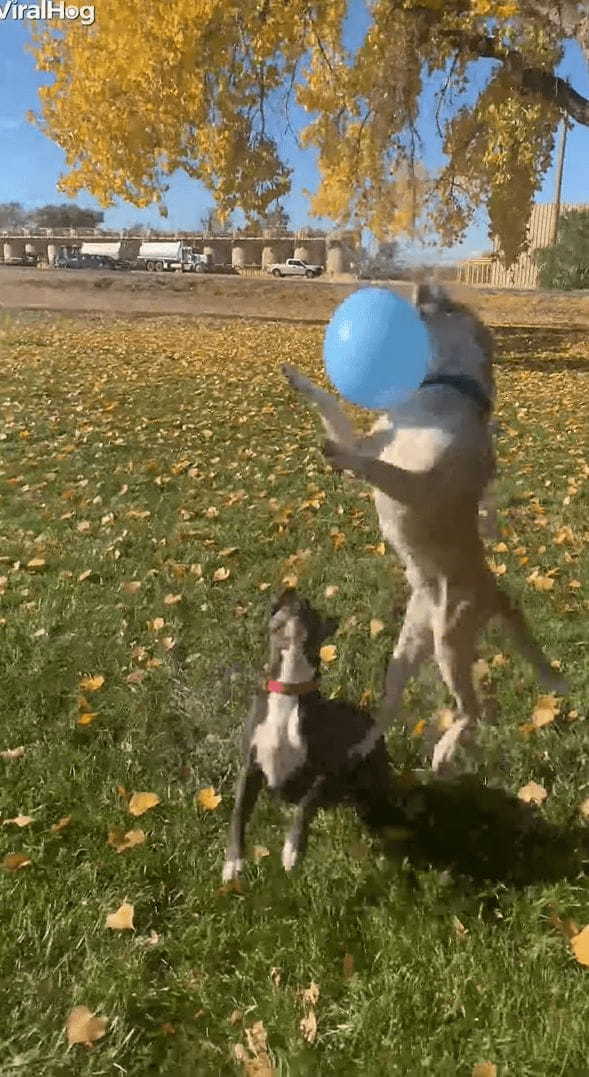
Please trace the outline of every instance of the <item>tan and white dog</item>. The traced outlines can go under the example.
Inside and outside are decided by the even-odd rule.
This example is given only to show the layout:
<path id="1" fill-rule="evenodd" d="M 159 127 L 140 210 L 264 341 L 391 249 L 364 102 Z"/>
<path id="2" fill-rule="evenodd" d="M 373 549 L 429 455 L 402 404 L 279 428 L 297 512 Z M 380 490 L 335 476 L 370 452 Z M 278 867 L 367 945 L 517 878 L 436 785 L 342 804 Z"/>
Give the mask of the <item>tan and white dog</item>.
<path id="1" fill-rule="evenodd" d="M 452 758 L 461 734 L 481 716 L 472 674 L 478 634 L 489 620 L 498 616 L 510 630 L 520 651 L 531 662 L 544 685 L 552 691 L 565 691 L 565 682 L 557 676 L 532 636 L 521 610 L 499 587 L 486 562 L 484 545 L 479 530 L 479 509 L 496 471 L 490 420 L 495 393 L 492 367 L 493 349 L 491 333 L 469 309 L 453 301 L 438 284 L 417 285 L 413 300 L 431 335 L 432 355 L 426 379 L 407 401 L 380 418 L 367 438 L 358 437 L 336 399 L 288 364 L 281 367 L 292 386 L 317 406 L 329 439 L 323 450 L 334 467 L 371 483 L 382 533 L 403 562 L 411 593 L 399 638 L 388 666 L 383 703 L 372 735 L 359 747 L 362 753 L 369 751 L 378 735 L 391 724 L 399 709 L 404 688 L 424 660 L 434 655 L 445 683 L 456 701 L 457 719 L 435 744 L 431 766 L 437 771 Z"/>

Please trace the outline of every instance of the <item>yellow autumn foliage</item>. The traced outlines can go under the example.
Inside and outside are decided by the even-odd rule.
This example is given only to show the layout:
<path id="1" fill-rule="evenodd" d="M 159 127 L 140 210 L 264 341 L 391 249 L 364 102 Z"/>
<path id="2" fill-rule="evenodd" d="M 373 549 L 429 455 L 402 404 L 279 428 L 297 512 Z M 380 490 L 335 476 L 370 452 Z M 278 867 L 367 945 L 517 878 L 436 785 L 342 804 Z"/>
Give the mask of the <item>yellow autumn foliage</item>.
<path id="1" fill-rule="evenodd" d="M 525 243 L 525 226 L 532 200 L 549 161 L 559 113 L 549 99 L 521 91 L 513 62 L 551 73 L 562 57 L 564 31 L 545 4 L 524 4 L 519 0 L 373 0 L 367 32 L 355 48 L 349 47 L 345 30 L 347 0 L 292 0 L 287 4 L 256 0 L 130 0 L 101 0 L 92 27 L 69 22 L 33 31 L 37 67 L 54 81 L 40 89 L 41 113 L 34 121 L 65 150 L 67 169 L 60 186 L 70 197 L 85 188 L 106 207 L 120 197 L 142 207 L 156 202 L 164 216 L 167 178 L 179 168 L 211 190 L 223 221 L 238 207 L 248 214 L 262 213 L 290 189 L 290 170 L 272 117 L 295 102 L 311 116 L 301 141 L 316 150 L 321 182 L 311 198 L 312 214 L 328 217 L 341 227 L 368 227 L 379 240 L 434 228 L 446 243 L 459 241 L 478 207 L 484 202 L 509 262 Z M 428 175 L 418 161 L 417 119 L 424 76 L 448 72 L 435 116 L 449 161 L 437 175 Z M 472 82 L 472 65 L 490 46 L 498 63 L 474 104 L 458 108 L 450 101 Z"/>

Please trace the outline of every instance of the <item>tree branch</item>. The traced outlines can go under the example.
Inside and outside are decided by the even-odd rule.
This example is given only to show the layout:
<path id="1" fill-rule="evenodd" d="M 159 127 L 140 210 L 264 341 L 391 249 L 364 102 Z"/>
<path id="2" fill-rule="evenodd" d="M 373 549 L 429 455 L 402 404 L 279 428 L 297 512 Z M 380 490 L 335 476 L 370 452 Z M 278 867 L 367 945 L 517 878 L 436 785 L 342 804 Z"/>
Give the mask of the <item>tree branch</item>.
<path id="1" fill-rule="evenodd" d="M 452 42 L 462 49 L 466 48 L 476 56 L 498 60 L 503 64 L 512 76 L 516 85 L 525 93 L 529 93 L 554 104 L 573 119 L 582 125 L 589 126 L 589 101 L 574 89 L 568 81 L 550 71 L 535 67 L 526 67 L 521 53 L 514 49 L 510 49 L 502 45 L 492 36 L 462 34 L 457 31 L 450 31 L 447 35 Z"/>

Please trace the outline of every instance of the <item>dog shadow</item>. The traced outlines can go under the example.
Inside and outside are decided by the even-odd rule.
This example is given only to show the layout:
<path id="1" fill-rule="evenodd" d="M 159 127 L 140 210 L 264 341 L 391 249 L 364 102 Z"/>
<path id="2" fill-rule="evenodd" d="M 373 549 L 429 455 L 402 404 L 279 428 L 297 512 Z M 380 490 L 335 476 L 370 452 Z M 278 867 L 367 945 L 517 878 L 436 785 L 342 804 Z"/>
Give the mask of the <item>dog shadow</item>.
<path id="1" fill-rule="evenodd" d="M 567 354 L 567 348 L 578 343 L 581 354 L 585 343 L 586 335 L 583 327 L 512 327 L 503 326 L 495 328 L 494 332 L 498 343 L 496 366 L 498 370 L 525 370 L 545 373 L 568 372 L 579 371 L 587 373 L 587 362 L 583 355 Z"/>
<path id="2" fill-rule="evenodd" d="M 540 882 L 554 882 L 578 877 L 589 858 L 589 829 L 575 824 L 568 827 L 548 822 L 540 816 L 537 810 L 501 789 L 487 786 L 474 776 L 468 774 L 458 779 L 433 781 L 414 785 L 406 796 L 403 810 L 407 818 L 408 838 L 400 842 L 387 839 L 385 828 L 381 831 L 385 854 L 398 861 L 401 855 L 415 869 L 435 868 L 477 883 L 487 882 L 521 888 Z"/>

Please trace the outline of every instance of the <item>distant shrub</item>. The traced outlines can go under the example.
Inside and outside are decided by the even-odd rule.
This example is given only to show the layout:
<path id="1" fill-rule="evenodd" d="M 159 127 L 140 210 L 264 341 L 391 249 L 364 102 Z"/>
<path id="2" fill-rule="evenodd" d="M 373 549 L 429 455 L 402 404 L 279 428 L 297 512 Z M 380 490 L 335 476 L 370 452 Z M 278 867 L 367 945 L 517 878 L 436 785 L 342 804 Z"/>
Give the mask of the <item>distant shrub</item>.
<path id="1" fill-rule="evenodd" d="M 559 222 L 557 240 L 555 246 L 536 250 L 535 256 L 539 269 L 539 287 L 563 290 L 584 289 L 589 288 L 589 210 L 573 210 L 562 215 Z"/>

